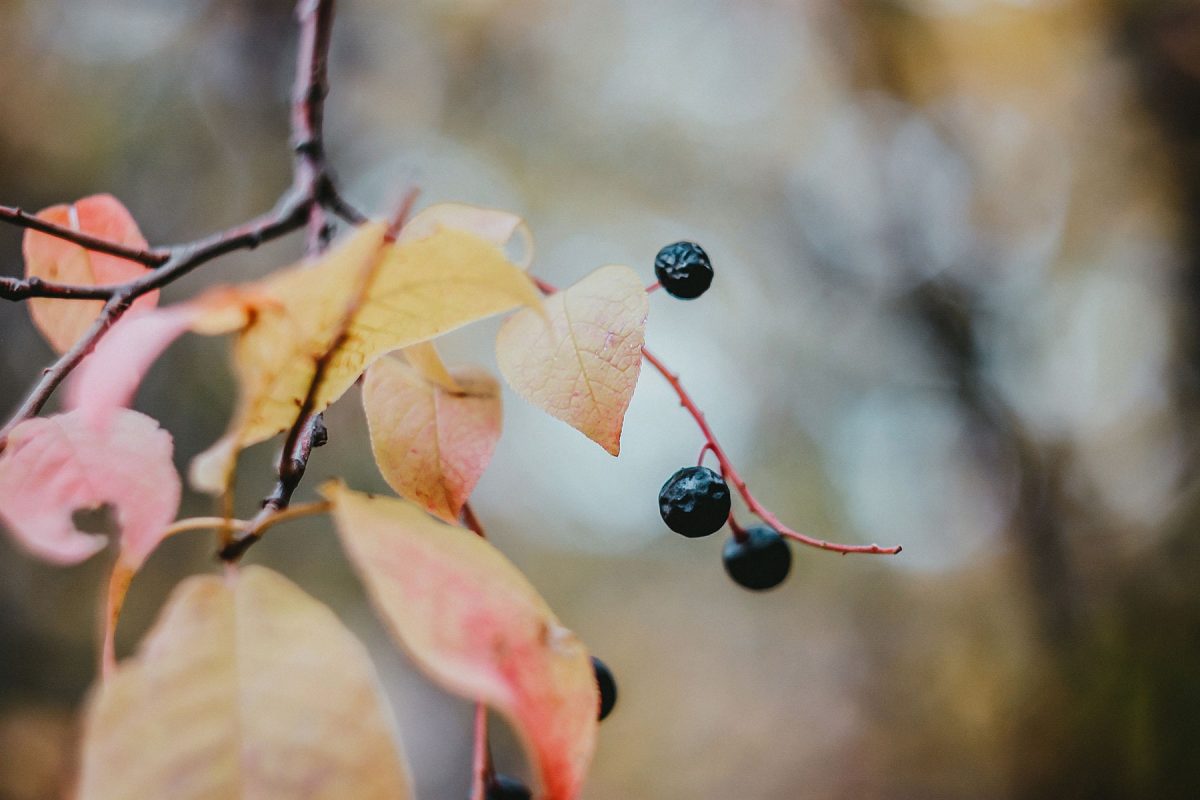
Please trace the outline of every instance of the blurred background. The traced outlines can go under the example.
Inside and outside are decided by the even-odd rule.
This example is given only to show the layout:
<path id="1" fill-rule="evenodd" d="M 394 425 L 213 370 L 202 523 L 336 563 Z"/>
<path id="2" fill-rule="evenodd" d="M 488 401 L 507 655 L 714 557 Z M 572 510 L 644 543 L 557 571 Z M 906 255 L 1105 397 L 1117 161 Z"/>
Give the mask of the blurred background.
<path id="1" fill-rule="evenodd" d="M 781 589 L 755 596 L 727 580 L 719 560 L 723 534 L 694 542 L 669 533 L 655 511 L 659 484 L 695 456 L 702 440 L 662 379 L 646 370 L 629 413 L 618 460 L 508 392 L 504 437 L 475 502 L 491 536 L 617 675 L 622 699 L 602 728 L 588 800 L 716 798 L 1163 798 L 1200 796 L 1200 455 L 1195 434 L 1200 402 L 1200 6 L 1167 0 L 412 0 L 342 0 L 334 34 L 328 119 L 330 156 L 352 201 L 380 214 L 413 185 L 425 204 L 452 199 L 524 214 L 538 239 L 537 274 L 564 285 L 605 263 L 628 263 L 647 275 L 660 245 L 688 237 L 706 246 L 719 276 L 709 294 L 691 304 L 653 295 L 648 341 L 682 376 L 758 496 L 794 527 L 826 538 L 905 545 L 900 557 L 843 557 L 796 547 L 793 574 Z M 121 198 L 154 245 L 188 240 L 267 210 L 289 181 L 286 110 L 296 32 L 287 0 L 0 1 L 0 201 L 33 210 L 105 190 Z M 77 710 L 95 676 L 96 606 L 108 555 L 67 571 L 38 564 L 0 536 L 0 800 L 62 797 L 75 764 Z M 422 799 L 464 798 L 469 780 L 471 707 L 433 689 L 387 641 L 324 520 L 276 529 L 248 558 L 279 570 L 334 608 L 371 648 L 394 705 Z M 175 434 L 180 466 L 220 435 L 234 401 L 225 341 L 186 337 L 152 370 L 137 403 Z M 135 582 L 118 639 L 130 654 L 176 581 L 213 567 L 213 541 L 199 532 L 167 541 Z M 331 444 L 315 454 L 302 496 L 331 474 L 359 488 L 384 488 L 369 457 L 356 393 L 328 412 Z M 52 357 L 19 304 L 0 308 L 0 408 L 6 416 Z M 297 258 L 296 237 L 210 264 L 163 292 L 168 302 L 213 283 L 250 279 Z M 244 514 L 270 489 L 275 441 L 247 452 L 239 476 Z M 492 364 L 492 320 L 446 340 L 448 361 Z M 21 273 L 20 231 L 0 229 L 0 274 Z M 501 770 L 527 775 L 519 751 L 502 731 L 497 756 Z M 211 513 L 209 500 L 189 495 L 182 514 Z"/>

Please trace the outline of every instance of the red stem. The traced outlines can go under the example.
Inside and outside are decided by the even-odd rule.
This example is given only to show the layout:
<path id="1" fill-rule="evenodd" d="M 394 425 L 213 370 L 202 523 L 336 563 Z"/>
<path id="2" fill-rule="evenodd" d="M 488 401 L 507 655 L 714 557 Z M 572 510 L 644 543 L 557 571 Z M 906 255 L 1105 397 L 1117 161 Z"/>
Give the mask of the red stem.
<path id="1" fill-rule="evenodd" d="M 852 553 L 892 555 L 902 552 L 902 546 L 882 547 L 876 544 L 866 545 L 848 545 L 831 542 L 802 534 L 783 524 L 779 518 L 755 498 L 717 440 L 704 415 L 683 386 L 677 374 L 672 373 L 667 365 L 643 346 L 641 350 L 644 358 L 667 380 L 678 396 L 682 405 L 692 416 L 704 437 L 706 443 L 700 454 L 701 462 L 706 452 L 711 451 L 717 458 L 723 475 L 737 490 L 751 511 L 782 535 L 811 547 L 843 554 Z M 542 293 L 549 295 L 559 290 L 552 284 L 535 276 L 531 278 Z M 735 525 L 734 529 L 735 537 L 740 529 Z"/>
<path id="2" fill-rule="evenodd" d="M 482 703 L 477 703 L 475 713 L 473 744 L 472 777 L 470 800 L 485 800 L 487 787 L 492 775 L 492 769 L 490 749 L 488 742 L 488 722 L 486 705 Z"/>
<path id="3" fill-rule="evenodd" d="M 745 481 L 738 472 L 717 440 L 707 422 L 703 413 L 697 406 L 676 375 L 658 358 L 643 346 L 642 355 L 668 382 L 675 391 L 682 405 L 691 415 L 703 434 L 710 449 L 719 461 L 724 476 L 737 490 L 752 512 L 782 535 L 809 546 L 838 553 L 896 554 L 902 551 L 902 546 L 884 547 L 875 544 L 867 545 L 849 545 L 836 543 L 808 536 L 792 529 L 782 523 L 777 516 L 759 502 L 750 491 Z"/>

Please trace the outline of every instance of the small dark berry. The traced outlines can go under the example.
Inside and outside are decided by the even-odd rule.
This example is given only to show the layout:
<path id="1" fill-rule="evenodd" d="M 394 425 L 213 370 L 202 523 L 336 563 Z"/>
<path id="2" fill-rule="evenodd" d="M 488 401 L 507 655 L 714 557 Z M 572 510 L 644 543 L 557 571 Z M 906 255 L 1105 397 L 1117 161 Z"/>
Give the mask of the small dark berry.
<path id="1" fill-rule="evenodd" d="M 759 591 L 770 589 L 782 583 L 788 574 L 791 566 L 791 553 L 788 543 L 778 532 L 768 526 L 755 526 L 746 530 L 746 538 L 740 542 L 735 538 L 728 539 L 723 549 L 723 560 L 726 571 L 735 582 L 748 589 Z"/>
<path id="2" fill-rule="evenodd" d="M 681 241 L 663 247 L 656 256 L 654 266 L 656 276 L 662 287 L 672 296 L 682 299 L 694 299 L 702 295 L 709 287 L 713 279 L 714 273 L 708 255 L 697 243 L 685 241 Z"/>
<path id="3" fill-rule="evenodd" d="M 488 785 L 485 797 L 486 800 L 531 800 L 532 796 L 531 792 L 525 785 L 515 778 L 501 774 L 495 774 Z"/>
<path id="4" fill-rule="evenodd" d="M 691 538 L 707 536 L 719 530 L 730 516 L 731 499 L 727 484 L 721 476 L 707 467 L 693 466 L 680 469 L 667 480 L 660 491 L 659 500 L 661 517 L 671 530 Z"/>
<path id="5" fill-rule="evenodd" d="M 605 663 L 594 656 L 591 658 L 600 696 L 598 719 L 602 721 L 609 716 L 614 707 L 617 700 L 617 686 L 613 675 Z"/>

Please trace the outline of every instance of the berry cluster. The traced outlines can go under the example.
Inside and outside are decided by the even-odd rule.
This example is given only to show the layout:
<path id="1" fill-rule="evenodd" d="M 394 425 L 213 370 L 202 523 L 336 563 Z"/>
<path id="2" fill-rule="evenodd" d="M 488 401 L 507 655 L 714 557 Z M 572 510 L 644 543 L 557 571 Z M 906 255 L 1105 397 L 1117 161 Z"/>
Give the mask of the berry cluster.
<path id="1" fill-rule="evenodd" d="M 660 490 L 659 505 L 662 518 L 673 531 L 690 538 L 704 537 L 716 532 L 730 519 L 731 499 L 729 488 L 723 477 L 707 467 L 693 466 L 680 469 L 669 478 Z M 735 582 L 748 589 L 761 591 L 777 586 L 787 577 L 791 566 L 791 551 L 785 539 L 775 530 L 764 524 L 744 530 L 737 530 L 723 548 L 723 560 L 726 571 Z"/>
<path id="2" fill-rule="evenodd" d="M 705 537 L 721 529 L 731 517 L 731 496 L 728 485 L 722 476 L 702 465 L 680 468 L 664 484 L 658 497 L 661 516 L 670 529 L 689 538 Z M 787 577 L 791 566 L 791 552 L 786 540 L 773 528 L 760 524 L 743 531 L 734 525 L 734 535 L 723 548 L 723 560 L 726 571 L 735 582 L 748 589 L 761 591 L 776 587 Z M 714 273 L 708 256 L 700 246 L 691 242 L 681 241 L 661 248 L 655 260 L 655 272 L 661 286 L 676 298 L 693 299 L 704 293 L 711 284 Z"/>

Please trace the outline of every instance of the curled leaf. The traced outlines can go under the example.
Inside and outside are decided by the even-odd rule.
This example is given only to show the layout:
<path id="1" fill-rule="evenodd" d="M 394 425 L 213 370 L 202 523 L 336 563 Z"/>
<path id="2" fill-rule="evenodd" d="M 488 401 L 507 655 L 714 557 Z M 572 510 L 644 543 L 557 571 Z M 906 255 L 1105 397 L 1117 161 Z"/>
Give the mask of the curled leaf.
<path id="1" fill-rule="evenodd" d="M 237 451 L 289 428 L 311 392 L 311 411 L 321 411 L 343 394 L 372 362 L 389 351 L 417 344 L 479 319 L 522 305 L 540 305 L 540 296 L 526 275 L 506 258 L 494 243 L 460 230 L 442 227 L 423 237 L 392 244 L 385 243 L 383 224 L 366 224 L 315 263 L 284 270 L 248 288 L 270 302 L 261 303 L 236 343 L 234 359 L 241 390 L 238 412 L 226 436 L 193 463 L 191 478 L 198 489 L 218 493 L 225 489 Z"/>
<path id="2" fill-rule="evenodd" d="M 399 241 L 403 242 L 426 237 L 443 228 L 455 229 L 473 234 L 502 248 L 514 243 L 518 254 L 512 260 L 523 269 L 528 269 L 534 259 L 534 250 L 532 233 L 522 218 L 509 212 L 453 203 L 437 204 L 423 210 L 407 223 L 400 232 Z"/>
<path id="3" fill-rule="evenodd" d="M 528 401 L 572 426 L 616 456 L 619 452 L 623 420 L 639 376 L 649 300 L 635 272 L 625 266 L 608 266 L 598 269 L 573 286 L 546 299 L 544 307 L 549 322 L 537 314 L 524 310 L 512 316 L 501 328 L 496 343 L 498 366 L 514 390 Z"/>
<path id="4" fill-rule="evenodd" d="M 367 369 L 363 386 L 363 399 L 374 457 L 386 481 L 396 491 L 442 519 L 455 522 L 491 457 L 501 430 L 501 406 L 498 382 L 485 371 L 477 368 L 456 369 L 450 372 L 458 391 L 451 391 L 425 380 L 415 367 L 385 357 Z"/>
<path id="5" fill-rule="evenodd" d="M 412 796 L 406 767 L 397 747 L 391 721 L 366 650 L 329 610 L 276 573 L 250 566 L 228 582 L 214 576 L 191 577 L 177 588 L 137 655 L 97 688 L 86 713 L 79 800 L 125 800 L 132 798 L 293 800 L 299 798 L 403 800 Z"/>
<path id="6" fill-rule="evenodd" d="M 121 410 L 103 430 L 91 425 L 80 411 L 23 421 L 13 429 L 0 459 L 0 516 L 20 543 L 33 554 L 56 564 L 74 564 L 86 559 L 104 546 L 105 537 L 80 531 L 72 518 L 75 512 L 109 505 L 121 530 L 121 561 L 136 569 L 153 550 L 178 509 L 181 486 L 172 462 L 173 440 L 153 419 L 133 411 Z"/>
<path id="7" fill-rule="evenodd" d="M 380 614 L 417 663 L 445 688 L 462 696 L 491 705 L 507 717 L 524 742 L 547 800 L 572 800 L 579 795 L 595 744 L 599 695 L 590 659 L 580 640 L 560 623 L 525 577 L 491 545 L 468 530 L 435 521 L 411 502 L 356 493 L 335 482 L 322 488 L 330 501 L 341 540 Z"/>
<path id="8" fill-rule="evenodd" d="M 149 270 L 144 265 L 108 254 L 94 252 L 62 239 L 34 230 L 26 230 L 23 242 L 26 277 L 34 277 L 53 282 L 81 285 L 99 285 L 119 283 L 135 279 Z M 71 205 L 56 205 L 38 212 L 37 218 L 128 247 L 145 248 L 147 243 L 127 209 L 112 195 L 102 194 L 84 198 Z M 63 353 L 71 347 L 97 318 L 103 306 L 103 301 L 69 300 L 54 298 L 30 298 L 29 307 L 34 323 L 56 352 Z M 132 304 L 136 308 L 154 308 L 159 295 L 156 290 L 140 297 Z"/>

